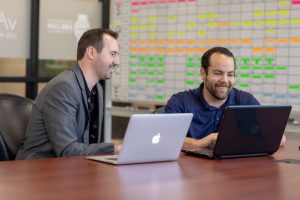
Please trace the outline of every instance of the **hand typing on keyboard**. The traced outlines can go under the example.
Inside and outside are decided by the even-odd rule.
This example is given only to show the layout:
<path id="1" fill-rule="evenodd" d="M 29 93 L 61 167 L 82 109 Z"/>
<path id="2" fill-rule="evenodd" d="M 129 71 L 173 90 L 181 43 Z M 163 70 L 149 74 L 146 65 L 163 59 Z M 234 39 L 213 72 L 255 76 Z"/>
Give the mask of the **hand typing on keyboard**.
<path id="1" fill-rule="evenodd" d="M 122 145 L 116 144 L 114 146 L 114 152 L 115 154 L 119 154 L 120 150 L 121 152 Z"/>

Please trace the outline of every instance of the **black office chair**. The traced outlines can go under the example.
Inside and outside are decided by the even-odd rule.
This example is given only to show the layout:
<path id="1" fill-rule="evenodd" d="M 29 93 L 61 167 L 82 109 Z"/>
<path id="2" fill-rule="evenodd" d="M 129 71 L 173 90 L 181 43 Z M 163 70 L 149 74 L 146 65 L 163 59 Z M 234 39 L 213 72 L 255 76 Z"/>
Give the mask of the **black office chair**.
<path id="1" fill-rule="evenodd" d="M 161 114 L 165 113 L 165 107 L 163 106 L 161 107 L 160 107 L 153 111 L 154 114 Z"/>
<path id="2" fill-rule="evenodd" d="M 12 94 L 8 94 L 0 93 L 0 160 L 14 160 L 19 147 L 20 147 L 22 141 L 25 134 L 27 124 L 31 113 L 32 107 L 32 103 L 33 101 L 27 98 L 19 96 Z"/>

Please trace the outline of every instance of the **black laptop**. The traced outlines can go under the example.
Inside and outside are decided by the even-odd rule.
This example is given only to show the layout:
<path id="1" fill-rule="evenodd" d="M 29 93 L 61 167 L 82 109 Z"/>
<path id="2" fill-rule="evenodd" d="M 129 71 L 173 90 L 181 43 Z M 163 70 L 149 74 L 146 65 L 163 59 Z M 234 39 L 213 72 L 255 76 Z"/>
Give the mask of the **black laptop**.
<path id="1" fill-rule="evenodd" d="M 284 106 L 272 105 L 268 106 L 262 105 L 244 105 L 242 106 L 228 106 L 225 111 L 221 123 L 219 133 L 214 149 L 211 150 L 207 149 L 203 149 L 183 150 L 186 154 L 214 159 L 259 156 L 271 155 L 278 150 L 292 107 L 289 105 Z"/>

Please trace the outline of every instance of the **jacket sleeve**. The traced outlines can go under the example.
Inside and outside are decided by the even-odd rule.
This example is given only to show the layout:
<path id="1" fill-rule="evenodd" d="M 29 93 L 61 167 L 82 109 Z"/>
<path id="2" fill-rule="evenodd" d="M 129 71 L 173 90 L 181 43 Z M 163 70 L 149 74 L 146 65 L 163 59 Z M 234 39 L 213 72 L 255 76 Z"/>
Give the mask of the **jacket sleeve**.
<path id="1" fill-rule="evenodd" d="M 57 89 L 53 90 L 49 90 L 47 97 L 42 108 L 42 113 L 46 129 L 55 154 L 59 157 L 65 156 L 91 155 L 95 154 L 112 152 L 114 150 L 112 144 L 105 143 L 99 144 L 86 144 L 81 141 L 79 137 L 83 137 L 84 133 L 78 135 L 78 124 L 76 120 L 77 113 L 79 109 L 79 105 L 83 102 L 81 91 L 76 90 L 70 83 L 65 82 L 61 82 L 54 86 Z"/>

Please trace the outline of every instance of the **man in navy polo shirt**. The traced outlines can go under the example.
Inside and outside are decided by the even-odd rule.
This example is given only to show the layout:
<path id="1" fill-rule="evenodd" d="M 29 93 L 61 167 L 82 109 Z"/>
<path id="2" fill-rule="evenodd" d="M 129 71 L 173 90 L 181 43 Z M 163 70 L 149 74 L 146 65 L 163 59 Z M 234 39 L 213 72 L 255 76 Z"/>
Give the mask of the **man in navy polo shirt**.
<path id="1" fill-rule="evenodd" d="M 223 47 L 214 47 L 205 52 L 202 58 L 201 68 L 200 70 L 202 82 L 199 88 L 177 93 L 170 98 L 165 108 L 165 113 L 193 113 L 194 115 L 190 128 L 187 134 L 187 137 L 182 148 L 194 148 L 213 147 L 218 135 L 217 131 L 219 130 L 220 123 L 226 107 L 230 105 L 258 105 L 260 104 L 254 96 L 248 92 L 233 88 L 236 62 L 233 54 L 227 49 Z M 286 141 L 285 135 L 282 140 L 282 144 Z"/>

